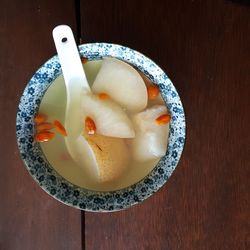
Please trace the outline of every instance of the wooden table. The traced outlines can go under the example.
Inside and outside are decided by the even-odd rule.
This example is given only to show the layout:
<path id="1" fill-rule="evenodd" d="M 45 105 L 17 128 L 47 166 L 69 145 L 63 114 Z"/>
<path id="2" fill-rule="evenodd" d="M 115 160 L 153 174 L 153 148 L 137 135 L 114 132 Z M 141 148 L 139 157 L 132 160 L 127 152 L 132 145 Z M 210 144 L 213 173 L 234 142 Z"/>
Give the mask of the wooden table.
<path id="1" fill-rule="evenodd" d="M 0 0 L 0 114 L 1 120 L 0 215 L 0 250 L 73 250 L 88 249 L 121 250 L 129 249 L 133 250 L 218 249 L 242 250 L 250 248 L 250 138 L 249 133 L 250 113 L 250 5 L 245 1 L 201 0 L 134 1 L 96 0 L 82 1 L 36 0 L 11 1 Z M 166 185 L 156 194 L 142 204 L 121 212 L 104 214 L 85 213 L 63 205 L 49 196 L 38 187 L 25 169 L 18 152 L 15 135 L 15 119 L 18 102 L 23 89 L 35 70 L 55 53 L 51 32 L 57 24 L 68 24 L 73 28 L 76 38 L 86 42 L 106 41 L 125 45 L 140 51 L 158 63 L 167 73 L 175 85 L 182 99 L 186 113 L 187 125 L 187 138 L 184 152 L 178 167 Z"/>

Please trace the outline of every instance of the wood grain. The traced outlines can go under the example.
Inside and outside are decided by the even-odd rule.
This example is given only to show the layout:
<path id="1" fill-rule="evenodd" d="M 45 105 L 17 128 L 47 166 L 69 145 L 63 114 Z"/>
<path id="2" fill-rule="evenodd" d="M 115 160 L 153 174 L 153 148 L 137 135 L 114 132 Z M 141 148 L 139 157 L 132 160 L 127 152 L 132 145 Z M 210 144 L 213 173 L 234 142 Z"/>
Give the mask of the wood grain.
<path id="1" fill-rule="evenodd" d="M 38 250 L 81 249 L 81 216 L 80 212 L 61 204 L 42 191 L 29 175 L 25 168 L 23 163 L 20 158 L 16 144 L 15 129 L 15 123 L 17 107 L 20 96 L 26 84 L 36 69 L 41 65 L 55 53 L 53 42 L 51 34 L 53 27 L 62 23 L 67 23 L 76 31 L 75 20 L 75 12 L 74 1 L 50 1 L 46 0 L 42 1 L 11 1 L 1 0 L 0 5 L 0 106 L 0 115 L 1 119 L 0 128 L 1 132 L 0 141 L 1 162 L 0 173 L 0 196 L 1 200 L 0 209 L 0 250 L 30 250 L 34 249 Z"/>
<path id="2" fill-rule="evenodd" d="M 186 113 L 187 123 L 187 139 L 183 156 L 178 167 L 169 181 L 159 192 L 142 204 L 121 212 L 109 214 L 99 214 L 85 213 L 85 249 L 160 249 L 164 250 L 169 249 L 219 249 L 242 250 L 250 248 L 250 199 L 249 195 L 250 159 L 249 144 L 250 70 L 250 6 L 220 0 L 146 1 L 101 1 L 93 0 L 82 2 L 81 9 L 82 39 L 87 42 L 104 41 L 126 45 L 140 51 L 154 60 L 165 70 L 176 86 L 182 99 Z"/>

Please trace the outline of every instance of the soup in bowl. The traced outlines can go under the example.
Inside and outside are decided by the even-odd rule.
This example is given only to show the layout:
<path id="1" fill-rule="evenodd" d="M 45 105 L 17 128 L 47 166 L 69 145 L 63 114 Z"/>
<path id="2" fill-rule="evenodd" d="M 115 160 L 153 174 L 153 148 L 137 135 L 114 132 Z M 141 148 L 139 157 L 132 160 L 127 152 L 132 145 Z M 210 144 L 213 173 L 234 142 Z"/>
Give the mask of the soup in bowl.
<path id="1" fill-rule="evenodd" d="M 154 62 L 140 53 L 123 46 L 105 43 L 94 43 L 78 46 L 87 78 L 93 94 L 82 96 L 81 109 L 82 131 L 80 139 L 86 146 L 86 150 L 75 152 L 67 143 L 67 132 L 64 127 L 66 104 L 66 90 L 59 61 L 57 56 L 50 59 L 34 74 L 24 91 L 18 108 L 16 129 L 18 145 L 21 155 L 30 174 L 46 192 L 65 204 L 89 211 L 115 211 L 127 208 L 146 199 L 164 185 L 177 165 L 183 149 L 185 140 L 185 119 L 183 107 L 177 91 L 168 77 Z"/>

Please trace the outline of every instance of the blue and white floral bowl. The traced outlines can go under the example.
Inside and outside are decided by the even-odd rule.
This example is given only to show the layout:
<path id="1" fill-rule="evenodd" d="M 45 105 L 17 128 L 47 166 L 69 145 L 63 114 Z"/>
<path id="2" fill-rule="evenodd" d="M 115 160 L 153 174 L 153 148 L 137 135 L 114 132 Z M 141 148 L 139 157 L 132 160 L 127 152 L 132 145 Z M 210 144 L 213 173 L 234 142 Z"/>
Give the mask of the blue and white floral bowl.
<path id="1" fill-rule="evenodd" d="M 183 150 L 185 139 L 185 117 L 183 107 L 179 96 L 175 88 L 170 80 L 160 67 L 147 57 L 138 52 L 126 47 L 118 45 L 105 43 L 92 43 L 79 46 L 80 54 L 90 60 L 99 59 L 106 56 L 116 57 L 133 65 L 140 70 L 159 86 L 162 96 L 166 103 L 171 116 L 169 141 L 166 154 L 146 177 L 137 183 L 129 187 L 117 191 L 105 192 L 90 191 L 72 184 L 58 174 L 50 165 L 43 153 L 39 144 L 33 140 L 34 134 L 34 116 L 38 112 L 41 101 L 46 91 L 53 81 L 62 73 L 60 64 L 57 55 L 46 62 L 33 76 L 27 85 L 21 98 L 17 113 L 16 128 L 17 141 L 21 156 L 25 164 L 27 169 L 35 181 L 49 194 L 58 200 L 73 207 L 88 211 L 96 211 L 105 212 L 122 210 L 143 201 L 161 188 L 167 181 L 175 169 L 180 158 Z"/>

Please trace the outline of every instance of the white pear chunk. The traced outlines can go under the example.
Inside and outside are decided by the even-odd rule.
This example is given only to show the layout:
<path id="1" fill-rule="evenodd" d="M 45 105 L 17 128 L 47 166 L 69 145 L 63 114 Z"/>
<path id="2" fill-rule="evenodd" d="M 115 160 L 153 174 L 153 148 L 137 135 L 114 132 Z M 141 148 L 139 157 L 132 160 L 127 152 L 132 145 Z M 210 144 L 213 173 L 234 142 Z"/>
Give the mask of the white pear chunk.
<path id="1" fill-rule="evenodd" d="M 169 132 L 169 123 L 162 125 L 156 124 L 155 119 L 162 115 L 167 113 L 167 108 L 163 105 L 156 105 L 144 111 L 134 115 L 133 114 L 131 118 L 133 122 L 135 128 L 136 136 L 132 141 L 132 152 L 133 158 L 137 161 L 141 162 L 156 159 L 165 155 L 167 147 L 168 138 Z"/>
<path id="2" fill-rule="evenodd" d="M 143 110 L 147 105 L 147 101 L 148 99 L 147 94 L 147 90 L 144 82 L 142 78 L 138 72 L 134 68 L 128 64 L 120 60 L 113 58 L 104 58 L 100 69 L 93 84 L 92 89 L 93 93 L 107 93 L 115 102 L 119 104 L 124 108 L 131 112 L 138 112 Z"/>
<path id="3" fill-rule="evenodd" d="M 83 66 L 88 82 L 90 86 L 91 87 L 99 70 L 100 70 L 102 64 L 102 60 L 94 60 L 90 61 L 88 60 L 87 62 L 83 64 Z"/>
<path id="4" fill-rule="evenodd" d="M 129 154 L 128 149 L 123 139 L 117 138 L 106 137 L 101 135 L 96 134 L 94 135 L 81 135 L 73 142 L 68 144 L 69 151 L 72 158 L 76 163 L 78 165 L 85 170 L 88 175 L 93 179 L 99 182 L 109 182 L 115 180 L 123 174 L 127 167 L 129 158 Z"/>
<path id="5" fill-rule="evenodd" d="M 91 147 L 95 155 L 98 165 L 98 169 L 97 174 L 99 182 L 107 182 L 115 180 L 121 176 L 127 168 L 129 159 L 129 152 L 126 144 L 123 139 L 102 136 L 102 135 L 95 134 L 93 135 L 86 136 L 86 139 Z"/>
<path id="6" fill-rule="evenodd" d="M 69 138 L 66 142 L 66 146 L 69 153 L 71 157 L 77 165 L 84 169 L 88 175 L 95 179 L 97 178 L 98 174 L 98 165 L 95 154 L 88 143 L 86 139 L 81 135 L 80 135 L 76 138 Z"/>
<path id="7" fill-rule="evenodd" d="M 90 95 L 82 95 L 82 104 L 81 104 L 83 119 L 88 116 L 95 122 L 96 128 L 96 133 L 106 136 L 122 138 L 134 138 L 135 134 L 132 122 L 122 108 L 111 100 L 100 100 L 97 96 L 89 94 Z"/>

